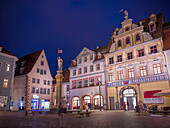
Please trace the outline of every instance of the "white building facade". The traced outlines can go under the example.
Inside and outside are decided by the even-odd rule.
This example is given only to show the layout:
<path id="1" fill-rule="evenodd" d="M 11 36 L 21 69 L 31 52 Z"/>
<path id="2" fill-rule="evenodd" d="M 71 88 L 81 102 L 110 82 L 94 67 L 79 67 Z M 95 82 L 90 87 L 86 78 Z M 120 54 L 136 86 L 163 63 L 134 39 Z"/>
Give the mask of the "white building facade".
<path id="1" fill-rule="evenodd" d="M 12 97 L 12 102 L 13 106 L 12 110 L 24 110 L 22 109 L 31 110 L 50 109 L 51 106 L 52 108 L 52 77 L 48 64 L 44 50 L 39 50 L 39 51 L 29 54 L 20 58 L 17 64 L 15 75 L 13 92 Z"/>
<path id="2" fill-rule="evenodd" d="M 106 99 L 105 80 L 105 76 L 104 63 L 105 63 L 103 54 L 104 54 L 107 48 L 107 46 L 106 46 L 99 48 L 98 46 L 96 50 L 91 50 L 85 47 L 79 54 L 76 58 L 77 59 L 72 60 L 72 63 L 70 67 L 69 66 L 70 74 L 70 78 L 69 101 L 69 105 L 71 109 L 85 109 L 85 105 L 88 106 L 89 109 L 99 109 L 100 107 L 103 109 L 106 109 Z M 101 102 L 101 106 L 100 105 L 100 100 Z"/>

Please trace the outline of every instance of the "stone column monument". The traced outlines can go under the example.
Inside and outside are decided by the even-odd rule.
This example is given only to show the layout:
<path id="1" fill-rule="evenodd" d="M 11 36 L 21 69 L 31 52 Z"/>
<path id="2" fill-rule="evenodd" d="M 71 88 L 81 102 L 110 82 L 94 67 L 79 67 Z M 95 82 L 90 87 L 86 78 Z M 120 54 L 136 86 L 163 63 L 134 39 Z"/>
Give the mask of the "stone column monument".
<path id="1" fill-rule="evenodd" d="M 58 108 L 60 101 L 61 96 L 62 98 L 62 79 L 63 81 L 62 68 L 63 60 L 59 57 L 57 58 L 58 62 L 58 69 L 57 73 L 55 77 L 56 81 L 56 108 Z"/>

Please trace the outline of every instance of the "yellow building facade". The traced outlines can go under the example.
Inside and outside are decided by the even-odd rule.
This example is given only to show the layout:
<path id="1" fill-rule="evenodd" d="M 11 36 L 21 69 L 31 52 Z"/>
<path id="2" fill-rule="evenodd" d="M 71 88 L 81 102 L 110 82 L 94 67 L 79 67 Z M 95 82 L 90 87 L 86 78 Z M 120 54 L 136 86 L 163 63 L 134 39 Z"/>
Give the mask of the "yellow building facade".
<path id="1" fill-rule="evenodd" d="M 122 28 L 117 28 L 113 31 L 109 45 L 109 51 L 105 54 L 106 70 L 107 95 L 108 109 L 124 109 L 124 104 L 126 105 L 126 109 L 130 109 L 131 110 L 135 109 L 136 105 L 146 104 L 151 105 L 158 105 L 161 107 L 166 106 L 170 106 L 170 99 L 166 97 L 167 98 L 161 97 L 156 97 L 152 94 L 162 91 L 164 91 L 170 88 L 169 84 L 167 67 L 166 66 L 166 62 L 163 51 L 162 29 L 161 26 L 164 22 L 162 13 L 157 14 L 153 14 L 148 18 L 136 23 L 132 23 L 132 19 L 128 19 L 128 12 L 126 11 L 125 15 L 125 19 L 122 23 Z"/>

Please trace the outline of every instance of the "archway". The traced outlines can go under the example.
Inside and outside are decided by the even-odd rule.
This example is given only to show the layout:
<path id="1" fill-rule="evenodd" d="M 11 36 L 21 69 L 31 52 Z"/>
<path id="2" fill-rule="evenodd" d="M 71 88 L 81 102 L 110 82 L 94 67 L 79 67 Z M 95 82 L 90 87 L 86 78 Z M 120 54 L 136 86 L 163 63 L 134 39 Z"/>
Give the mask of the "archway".
<path id="1" fill-rule="evenodd" d="M 135 109 L 135 107 L 137 103 L 137 96 L 136 89 L 134 87 L 128 86 L 129 87 L 125 87 L 121 88 L 119 95 L 120 95 L 120 103 L 121 109 L 124 109 L 124 105 L 123 105 L 125 101 L 126 106 L 126 109 L 131 110 Z"/>
<path id="2" fill-rule="evenodd" d="M 76 96 L 72 98 L 72 109 L 80 109 L 80 98 L 77 96 Z"/>
<path id="3" fill-rule="evenodd" d="M 84 95 L 86 96 L 82 96 L 82 109 L 85 110 L 86 108 L 87 106 L 89 110 L 91 107 L 91 97 L 88 95 Z"/>
<path id="4" fill-rule="evenodd" d="M 96 109 L 100 109 L 100 95 L 101 97 L 101 107 L 103 110 L 104 106 L 104 101 L 103 103 L 104 99 L 103 96 L 98 94 L 97 94 L 93 96 L 93 108 Z"/>

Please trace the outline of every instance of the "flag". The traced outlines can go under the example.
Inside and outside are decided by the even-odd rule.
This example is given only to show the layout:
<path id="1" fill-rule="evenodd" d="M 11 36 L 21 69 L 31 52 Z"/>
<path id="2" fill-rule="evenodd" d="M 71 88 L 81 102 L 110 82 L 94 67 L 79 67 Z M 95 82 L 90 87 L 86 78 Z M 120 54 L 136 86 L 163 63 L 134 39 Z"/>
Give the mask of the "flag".
<path id="1" fill-rule="evenodd" d="M 58 48 L 58 53 L 63 53 L 63 50 L 59 50 Z"/>

